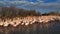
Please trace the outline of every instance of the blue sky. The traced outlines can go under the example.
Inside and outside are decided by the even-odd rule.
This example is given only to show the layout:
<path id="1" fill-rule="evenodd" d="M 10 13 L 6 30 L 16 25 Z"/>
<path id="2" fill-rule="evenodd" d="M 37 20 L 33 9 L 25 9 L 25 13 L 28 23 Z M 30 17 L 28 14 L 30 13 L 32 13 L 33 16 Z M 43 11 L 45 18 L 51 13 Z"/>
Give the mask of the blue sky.
<path id="1" fill-rule="evenodd" d="M 30 9 L 42 12 L 42 13 L 52 11 L 60 11 L 60 0 L 0 0 L 0 7 L 3 6 L 9 6 L 13 5 L 19 8 L 28 9 Z"/>

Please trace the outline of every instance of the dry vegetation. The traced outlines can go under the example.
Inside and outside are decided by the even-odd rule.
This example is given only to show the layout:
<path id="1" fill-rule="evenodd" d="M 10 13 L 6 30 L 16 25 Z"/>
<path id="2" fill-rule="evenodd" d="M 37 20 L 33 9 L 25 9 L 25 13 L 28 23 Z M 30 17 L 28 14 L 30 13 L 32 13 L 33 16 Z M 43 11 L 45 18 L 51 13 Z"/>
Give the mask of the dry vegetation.
<path id="1" fill-rule="evenodd" d="M 53 12 L 41 14 L 40 12 L 33 10 L 28 10 L 20 9 L 13 7 L 2 7 L 0 11 L 0 17 L 3 19 L 7 18 L 20 17 L 33 16 L 41 16 L 46 15 L 44 16 L 49 15 L 60 15 L 60 13 L 56 11 L 57 12 Z"/>

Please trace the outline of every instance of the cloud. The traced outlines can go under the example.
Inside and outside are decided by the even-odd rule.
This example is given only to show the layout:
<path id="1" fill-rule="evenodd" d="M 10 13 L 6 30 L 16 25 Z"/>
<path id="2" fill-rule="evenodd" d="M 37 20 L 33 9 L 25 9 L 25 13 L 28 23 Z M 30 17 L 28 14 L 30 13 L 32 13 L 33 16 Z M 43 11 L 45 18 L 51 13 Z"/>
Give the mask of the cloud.
<path id="1" fill-rule="evenodd" d="M 37 1 L 41 2 L 45 2 L 42 0 L 37 0 Z"/>
<path id="2" fill-rule="evenodd" d="M 37 0 L 38 2 L 30 2 L 26 0 L 14 0 L 14 1 L 9 1 L 9 0 L 8 1 L 6 0 L 6 1 L 0 1 L 0 5 L 5 5 L 5 6 L 8 5 L 11 6 L 11 5 L 19 6 L 23 8 L 27 8 L 27 9 L 54 9 L 54 10 L 58 10 L 59 9 L 60 10 L 60 0 L 58 0 L 54 2 L 50 2 L 50 3 L 45 3 L 45 1 L 42 0 Z M 6 1 L 7 1 L 7 2 Z"/>
<path id="3" fill-rule="evenodd" d="M 52 9 L 59 8 L 60 8 L 60 4 L 58 3 L 43 3 L 39 5 L 36 5 L 41 8 L 48 8 L 46 9 L 50 8 L 54 8 Z"/>
<path id="4" fill-rule="evenodd" d="M 57 3 L 60 3 L 60 0 L 57 0 Z"/>

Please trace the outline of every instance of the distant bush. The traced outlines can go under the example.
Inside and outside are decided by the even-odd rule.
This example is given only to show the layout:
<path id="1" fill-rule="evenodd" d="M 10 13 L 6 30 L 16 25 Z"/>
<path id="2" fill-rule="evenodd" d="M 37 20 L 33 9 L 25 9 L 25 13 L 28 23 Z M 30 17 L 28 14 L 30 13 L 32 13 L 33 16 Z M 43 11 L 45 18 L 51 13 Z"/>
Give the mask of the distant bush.
<path id="1" fill-rule="evenodd" d="M 47 16 L 51 15 L 60 16 L 60 13 L 56 11 L 57 12 L 53 11 L 52 12 L 41 14 Z"/>
<path id="2" fill-rule="evenodd" d="M 48 13 L 41 14 L 40 12 L 33 10 L 28 10 L 16 8 L 11 6 L 12 7 L 4 7 L 0 8 L 2 9 L 0 12 L 0 18 L 4 19 L 8 17 L 9 18 L 17 17 L 21 17 L 32 16 L 40 16 L 43 15 L 41 16 L 46 15 L 60 15 L 60 13 L 54 12 L 53 11 Z"/>
<path id="3" fill-rule="evenodd" d="M 2 10 L 0 12 L 0 17 L 4 17 L 3 18 L 7 17 L 12 18 L 12 17 L 16 17 L 19 16 L 17 17 L 24 16 L 22 17 L 29 16 L 40 16 L 41 14 L 40 13 L 35 11 L 36 10 L 28 10 L 20 9 L 13 7 L 2 7 Z"/>

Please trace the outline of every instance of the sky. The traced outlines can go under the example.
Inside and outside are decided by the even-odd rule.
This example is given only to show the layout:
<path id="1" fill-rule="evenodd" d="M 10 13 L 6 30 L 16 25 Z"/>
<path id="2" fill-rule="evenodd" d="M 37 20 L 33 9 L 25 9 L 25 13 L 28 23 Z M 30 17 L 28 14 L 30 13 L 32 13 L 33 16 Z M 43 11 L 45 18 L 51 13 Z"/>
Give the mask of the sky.
<path id="1" fill-rule="evenodd" d="M 3 6 L 9 7 L 10 6 L 14 6 L 18 8 L 21 8 L 29 10 L 35 10 L 43 13 L 53 11 L 60 11 L 60 0 L 0 0 L 0 7 Z"/>

